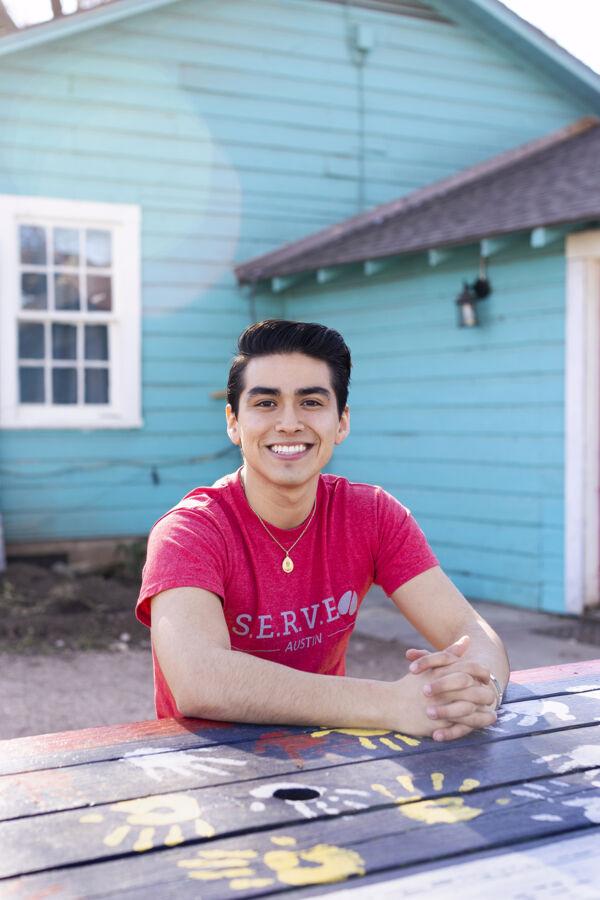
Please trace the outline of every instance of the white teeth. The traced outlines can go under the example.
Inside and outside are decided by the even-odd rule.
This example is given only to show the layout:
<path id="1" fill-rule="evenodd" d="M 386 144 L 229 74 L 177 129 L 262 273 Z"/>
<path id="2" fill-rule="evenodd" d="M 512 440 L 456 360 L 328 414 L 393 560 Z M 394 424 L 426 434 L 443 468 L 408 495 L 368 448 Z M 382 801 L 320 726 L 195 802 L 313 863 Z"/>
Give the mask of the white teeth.
<path id="1" fill-rule="evenodd" d="M 270 448 L 273 452 L 281 454 L 287 454 L 291 455 L 297 453 L 302 452 L 307 449 L 305 444 L 300 444 L 298 445 L 274 445 Z"/>

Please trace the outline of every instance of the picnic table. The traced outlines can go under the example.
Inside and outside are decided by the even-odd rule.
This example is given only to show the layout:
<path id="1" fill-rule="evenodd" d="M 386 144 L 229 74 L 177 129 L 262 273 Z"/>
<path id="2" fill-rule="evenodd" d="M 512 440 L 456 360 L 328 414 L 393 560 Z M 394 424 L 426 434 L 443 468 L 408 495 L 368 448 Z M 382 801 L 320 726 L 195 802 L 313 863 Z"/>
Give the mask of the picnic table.
<path id="1" fill-rule="evenodd" d="M 381 730 L 237 725 L 189 719 L 151 721 L 0 741 L 0 897 L 21 898 L 63 897 L 238 898 L 291 894 L 295 897 L 327 894 L 342 898 L 449 898 L 538 897 L 600 897 L 600 664 L 600 660 L 514 673 L 497 725 L 454 742 L 442 743 Z"/>

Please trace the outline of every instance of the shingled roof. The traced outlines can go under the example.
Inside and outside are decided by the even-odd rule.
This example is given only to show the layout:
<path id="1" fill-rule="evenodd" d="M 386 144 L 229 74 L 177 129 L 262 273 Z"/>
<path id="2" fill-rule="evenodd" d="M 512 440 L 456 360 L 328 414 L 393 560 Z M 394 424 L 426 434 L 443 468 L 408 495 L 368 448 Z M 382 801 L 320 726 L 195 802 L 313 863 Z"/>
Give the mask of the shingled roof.
<path id="1" fill-rule="evenodd" d="M 248 283 L 362 261 L 380 259 L 401 254 L 469 243 L 513 232 L 544 226 L 554 226 L 600 218 L 600 118 L 587 117 L 550 135 L 504 153 L 394 201 L 380 206 L 237 266 L 235 270 L 239 283 Z"/>

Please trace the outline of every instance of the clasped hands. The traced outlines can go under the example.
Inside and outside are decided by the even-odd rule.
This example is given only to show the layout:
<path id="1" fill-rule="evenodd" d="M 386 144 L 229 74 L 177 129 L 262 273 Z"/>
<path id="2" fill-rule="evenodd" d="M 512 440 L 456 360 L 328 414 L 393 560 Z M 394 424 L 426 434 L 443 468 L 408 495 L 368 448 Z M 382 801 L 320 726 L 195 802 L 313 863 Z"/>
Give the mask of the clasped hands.
<path id="1" fill-rule="evenodd" d="M 490 669 L 475 661 L 463 658 L 470 644 L 469 636 L 465 635 L 454 643 L 441 651 L 410 649 L 406 651 L 406 657 L 411 663 L 406 681 L 410 687 L 420 713 L 420 730 L 438 741 L 453 740 L 464 736 L 474 730 L 484 728 L 494 723 L 497 718 L 496 709 L 497 693 L 490 679 Z"/>

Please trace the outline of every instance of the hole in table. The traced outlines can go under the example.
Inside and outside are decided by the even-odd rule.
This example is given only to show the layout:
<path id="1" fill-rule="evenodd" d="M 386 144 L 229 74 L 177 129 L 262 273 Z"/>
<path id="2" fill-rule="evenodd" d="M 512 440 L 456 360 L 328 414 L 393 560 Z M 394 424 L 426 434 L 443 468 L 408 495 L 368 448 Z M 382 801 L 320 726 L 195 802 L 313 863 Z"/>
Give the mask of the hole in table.
<path id="1" fill-rule="evenodd" d="M 314 789 L 308 788 L 280 788 L 273 793 L 273 797 L 284 800 L 297 801 L 310 800 L 320 797 L 320 792 Z"/>

